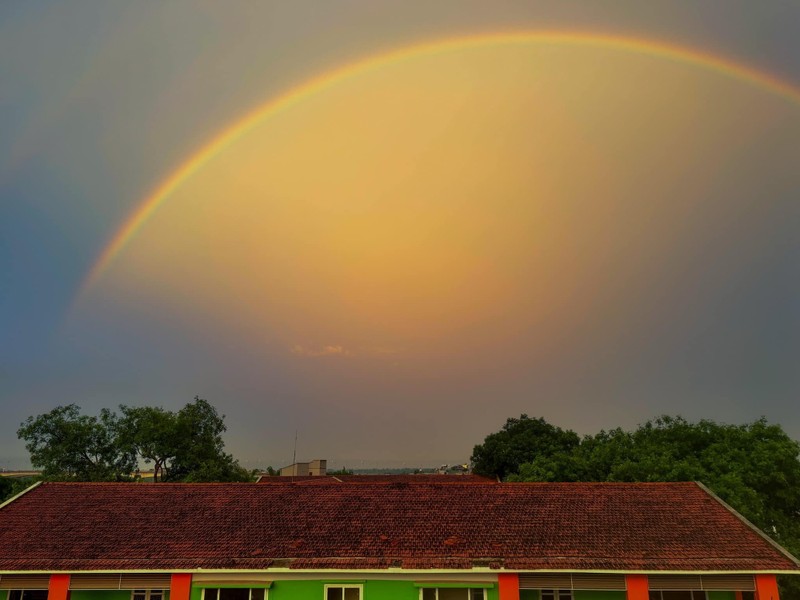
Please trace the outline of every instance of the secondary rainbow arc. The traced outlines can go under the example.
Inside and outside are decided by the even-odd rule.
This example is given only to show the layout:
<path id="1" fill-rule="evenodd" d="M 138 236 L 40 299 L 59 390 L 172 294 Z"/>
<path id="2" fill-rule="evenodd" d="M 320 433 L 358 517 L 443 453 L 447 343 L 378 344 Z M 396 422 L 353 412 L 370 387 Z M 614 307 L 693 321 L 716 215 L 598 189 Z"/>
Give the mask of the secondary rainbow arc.
<path id="1" fill-rule="evenodd" d="M 482 34 L 415 44 L 352 63 L 310 79 L 285 93 L 259 106 L 225 129 L 194 153 L 142 200 L 106 245 L 84 279 L 75 298 L 73 306 L 79 302 L 108 269 L 118 255 L 172 193 L 216 155 L 260 123 L 339 82 L 377 68 L 424 55 L 486 46 L 540 44 L 590 46 L 617 49 L 689 64 L 730 77 L 761 88 L 800 105 L 800 89 L 771 75 L 733 61 L 692 48 L 642 38 L 569 31 L 543 31 Z"/>

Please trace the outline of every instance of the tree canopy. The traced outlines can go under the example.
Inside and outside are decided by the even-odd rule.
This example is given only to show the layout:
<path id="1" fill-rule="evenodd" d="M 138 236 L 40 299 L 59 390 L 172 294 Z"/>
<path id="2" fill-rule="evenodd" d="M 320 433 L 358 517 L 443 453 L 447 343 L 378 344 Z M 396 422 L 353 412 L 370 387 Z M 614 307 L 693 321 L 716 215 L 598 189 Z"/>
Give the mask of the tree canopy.
<path id="1" fill-rule="evenodd" d="M 37 476 L 11 477 L 6 476 L 0 476 L 0 503 L 1 503 L 22 492 L 28 488 L 41 478 Z"/>
<path id="2" fill-rule="evenodd" d="M 139 407 L 119 406 L 120 415 L 104 408 L 98 417 L 83 415 L 75 404 L 58 407 L 47 413 L 27 418 L 18 431 L 18 436 L 25 441 L 34 467 L 42 470 L 43 478 L 84 481 L 127 481 L 135 478 L 140 461 L 146 465 L 153 464 L 155 481 L 248 481 L 252 476 L 230 455 L 225 452 L 222 434 L 225 430 L 224 417 L 206 400 L 197 397 L 177 412 L 149 406 Z"/>
<path id="3" fill-rule="evenodd" d="M 130 448 L 120 443 L 118 417 L 107 409 L 103 409 L 99 416 L 80 415 L 80 407 L 71 404 L 66 406 L 60 406 L 45 414 L 28 418 L 20 427 L 17 433 L 19 438 L 25 441 L 34 467 L 41 469 L 44 477 L 50 479 L 73 479 L 83 481 L 120 481 L 129 479 L 136 468 L 136 456 Z"/>
<path id="4" fill-rule="evenodd" d="M 531 418 L 524 414 L 518 419 L 510 417 L 500 431 L 487 436 L 483 444 L 475 445 L 471 459 L 474 473 L 503 479 L 512 474 L 517 473 L 521 465 L 534 461 L 541 456 L 552 456 L 570 452 L 580 444 L 580 437 L 573 432 L 551 425 L 542 418 Z"/>
<path id="5" fill-rule="evenodd" d="M 475 471 L 481 474 L 500 477 L 510 481 L 623 482 L 700 481 L 741 514 L 797 556 L 800 550 L 800 444 L 790 438 L 779 425 L 769 424 L 764 418 L 745 425 L 729 425 L 707 420 L 692 423 L 680 417 L 664 416 L 646 422 L 631 432 L 618 428 L 577 439 L 577 435 L 523 414 L 519 419 L 509 419 L 501 431 L 487 436 L 483 444 L 476 446 L 472 458 Z M 782 582 L 785 597 L 800 598 L 800 585 L 789 579 Z"/>

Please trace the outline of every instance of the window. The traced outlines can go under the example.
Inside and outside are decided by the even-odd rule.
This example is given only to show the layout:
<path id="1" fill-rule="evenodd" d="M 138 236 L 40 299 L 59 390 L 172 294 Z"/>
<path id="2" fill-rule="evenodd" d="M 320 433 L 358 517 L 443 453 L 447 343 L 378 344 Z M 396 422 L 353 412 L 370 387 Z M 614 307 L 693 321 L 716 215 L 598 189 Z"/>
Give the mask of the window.
<path id="1" fill-rule="evenodd" d="M 650 590 L 649 595 L 649 600 L 706 600 L 706 592 L 699 590 Z"/>
<path id="2" fill-rule="evenodd" d="M 420 600 L 486 600 L 485 588 L 469 588 L 465 587 L 449 588 L 427 588 L 421 588 Z"/>
<path id="3" fill-rule="evenodd" d="M 266 600 L 266 588 L 204 588 L 203 593 L 202 600 Z"/>
<path id="4" fill-rule="evenodd" d="M 573 600 L 573 595 L 572 590 L 568 589 L 561 589 L 557 590 L 553 589 L 542 589 L 541 592 L 541 600 Z"/>
<path id="5" fill-rule="evenodd" d="M 47 600 L 48 594 L 48 590 L 10 590 L 8 596 L 8 600 Z"/>
<path id="6" fill-rule="evenodd" d="M 325 584 L 325 600 L 361 600 L 363 586 L 359 584 L 345 584 L 341 585 L 331 584 L 332 585 Z"/>
<path id="7" fill-rule="evenodd" d="M 164 596 L 164 590 L 158 589 L 143 589 L 139 590 L 133 590 L 132 593 L 131 600 L 163 600 Z"/>

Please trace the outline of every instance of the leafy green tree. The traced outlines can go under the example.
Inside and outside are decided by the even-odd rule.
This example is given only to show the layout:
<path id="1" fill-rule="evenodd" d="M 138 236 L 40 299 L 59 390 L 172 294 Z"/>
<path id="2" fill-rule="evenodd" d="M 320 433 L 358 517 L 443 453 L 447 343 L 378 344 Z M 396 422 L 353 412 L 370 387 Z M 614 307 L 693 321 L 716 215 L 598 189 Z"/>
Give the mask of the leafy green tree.
<path id="1" fill-rule="evenodd" d="M 154 481 L 249 481 L 254 477 L 229 454 L 225 453 L 222 434 L 225 430 L 224 417 L 206 400 L 197 397 L 176 413 L 159 407 L 138 407 L 120 406 L 121 417 L 105 408 L 98 417 L 80 415 L 80 408 L 74 405 L 59 407 L 48 413 L 27 419 L 18 430 L 19 437 L 25 440 L 34 467 L 42 469 L 44 478 L 85 481 L 130 481 L 140 461 L 154 465 Z"/>
<path id="2" fill-rule="evenodd" d="M 726 425 L 707 420 L 691 423 L 680 417 L 663 416 L 647 422 L 630 432 L 618 429 L 587 436 L 577 445 L 561 453 L 539 454 L 532 460 L 518 464 L 512 479 L 524 481 L 701 481 L 750 520 L 767 530 L 786 528 L 785 515 L 795 516 L 800 510 L 800 444 L 788 437 L 779 425 L 770 425 L 764 418 L 746 425 Z"/>
<path id="3" fill-rule="evenodd" d="M 519 419 L 509 418 L 501 430 L 486 437 L 483 444 L 475 445 L 471 459 L 473 470 L 477 474 L 505 479 L 508 475 L 518 472 L 520 465 L 534 461 L 539 457 L 550 457 L 570 452 L 579 445 L 580 440 L 577 434 L 569 430 L 564 430 L 548 423 L 542 418 L 534 419 L 523 413 Z"/>
<path id="4" fill-rule="evenodd" d="M 333 471 L 329 471 L 328 470 L 327 475 L 336 477 L 337 476 L 349 476 L 354 474 L 353 470 L 349 470 L 345 467 L 342 467 L 341 469 Z"/>
<path id="5" fill-rule="evenodd" d="M 620 482 L 701 481 L 746 518 L 796 555 L 800 551 L 800 444 L 788 437 L 780 426 L 770 424 L 763 418 L 750 424 L 728 425 L 707 420 L 691 423 L 680 417 L 663 416 L 647 422 L 630 432 L 618 428 L 586 437 L 578 444 L 561 452 L 537 452 L 533 458 L 509 468 L 509 481 L 616 481 Z M 791 578 L 782 578 L 781 583 L 783 600 L 800 599 L 800 585 Z"/>
<path id="6" fill-rule="evenodd" d="M 99 417 L 80 415 L 80 407 L 71 404 L 66 406 L 58 407 L 47 413 L 29 418 L 22 424 L 17 433 L 19 438 L 25 441 L 34 467 L 41 470 L 44 478 L 87 481 L 121 481 L 128 480 L 136 465 L 136 456 L 132 449 L 121 444 L 118 435 L 118 417 L 113 413 L 104 408 Z"/>
<path id="7" fill-rule="evenodd" d="M 183 482 L 191 483 L 208 482 L 246 482 L 253 481 L 257 474 L 255 471 L 251 471 L 244 468 L 229 454 L 225 454 L 212 460 L 203 462 L 199 464 L 182 479 Z"/>
<path id="8" fill-rule="evenodd" d="M 153 464 L 154 476 L 154 482 L 170 480 L 170 466 L 181 449 L 181 441 L 176 439 L 177 419 L 175 414 L 160 407 L 133 407 L 121 405 L 120 410 L 122 416 L 120 422 L 121 437 L 126 444 L 130 445 L 145 464 Z"/>
<path id="9" fill-rule="evenodd" d="M 175 416 L 175 426 L 174 435 L 180 450 L 172 461 L 172 476 L 176 479 L 195 482 L 206 481 L 248 481 L 252 479 L 252 474 L 241 467 L 231 455 L 224 452 L 224 443 L 221 436 L 226 429 L 224 418 L 209 402 L 196 396 L 193 401 L 180 410 Z"/>
<path id="10" fill-rule="evenodd" d="M 6 477 L 0 477 L 0 503 L 14 494 L 12 492 L 13 488 L 13 479 Z"/>
<path id="11" fill-rule="evenodd" d="M 0 477 L 0 503 L 20 493 L 35 483 L 40 478 L 36 477 Z"/>

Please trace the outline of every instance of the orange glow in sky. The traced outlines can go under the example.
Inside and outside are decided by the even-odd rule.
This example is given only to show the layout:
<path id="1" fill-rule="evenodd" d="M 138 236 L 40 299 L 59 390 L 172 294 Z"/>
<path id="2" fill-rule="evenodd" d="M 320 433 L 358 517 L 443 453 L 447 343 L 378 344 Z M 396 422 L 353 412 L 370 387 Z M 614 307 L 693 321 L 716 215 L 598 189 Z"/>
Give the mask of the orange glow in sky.
<path id="1" fill-rule="evenodd" d="M 751 140 L 780 113 L 798 109 L 784 98 L 695 66 L 613 48 L 528 45 L 476 46 L 417 56 L 350 77 L 324 89 L 258 125 L 214 157 L 179 187 L 127 247 L 93 293 L 137 298 L 187 324 L 211 321 L 294 357 L 376 357 L 394 361 L 457 355 L 481 348 L 506 364 L 523 351 L 529 358 L 557 352 L 572 340 L 640 309 L 655 286 L 666 286 L 704 239 L 691 225 L 698 213 L 719 209 L 696 201 L 715 184 L 742 140 Z M 746 124 L 736 117 L 745 109 L 752 117 Z"/>

